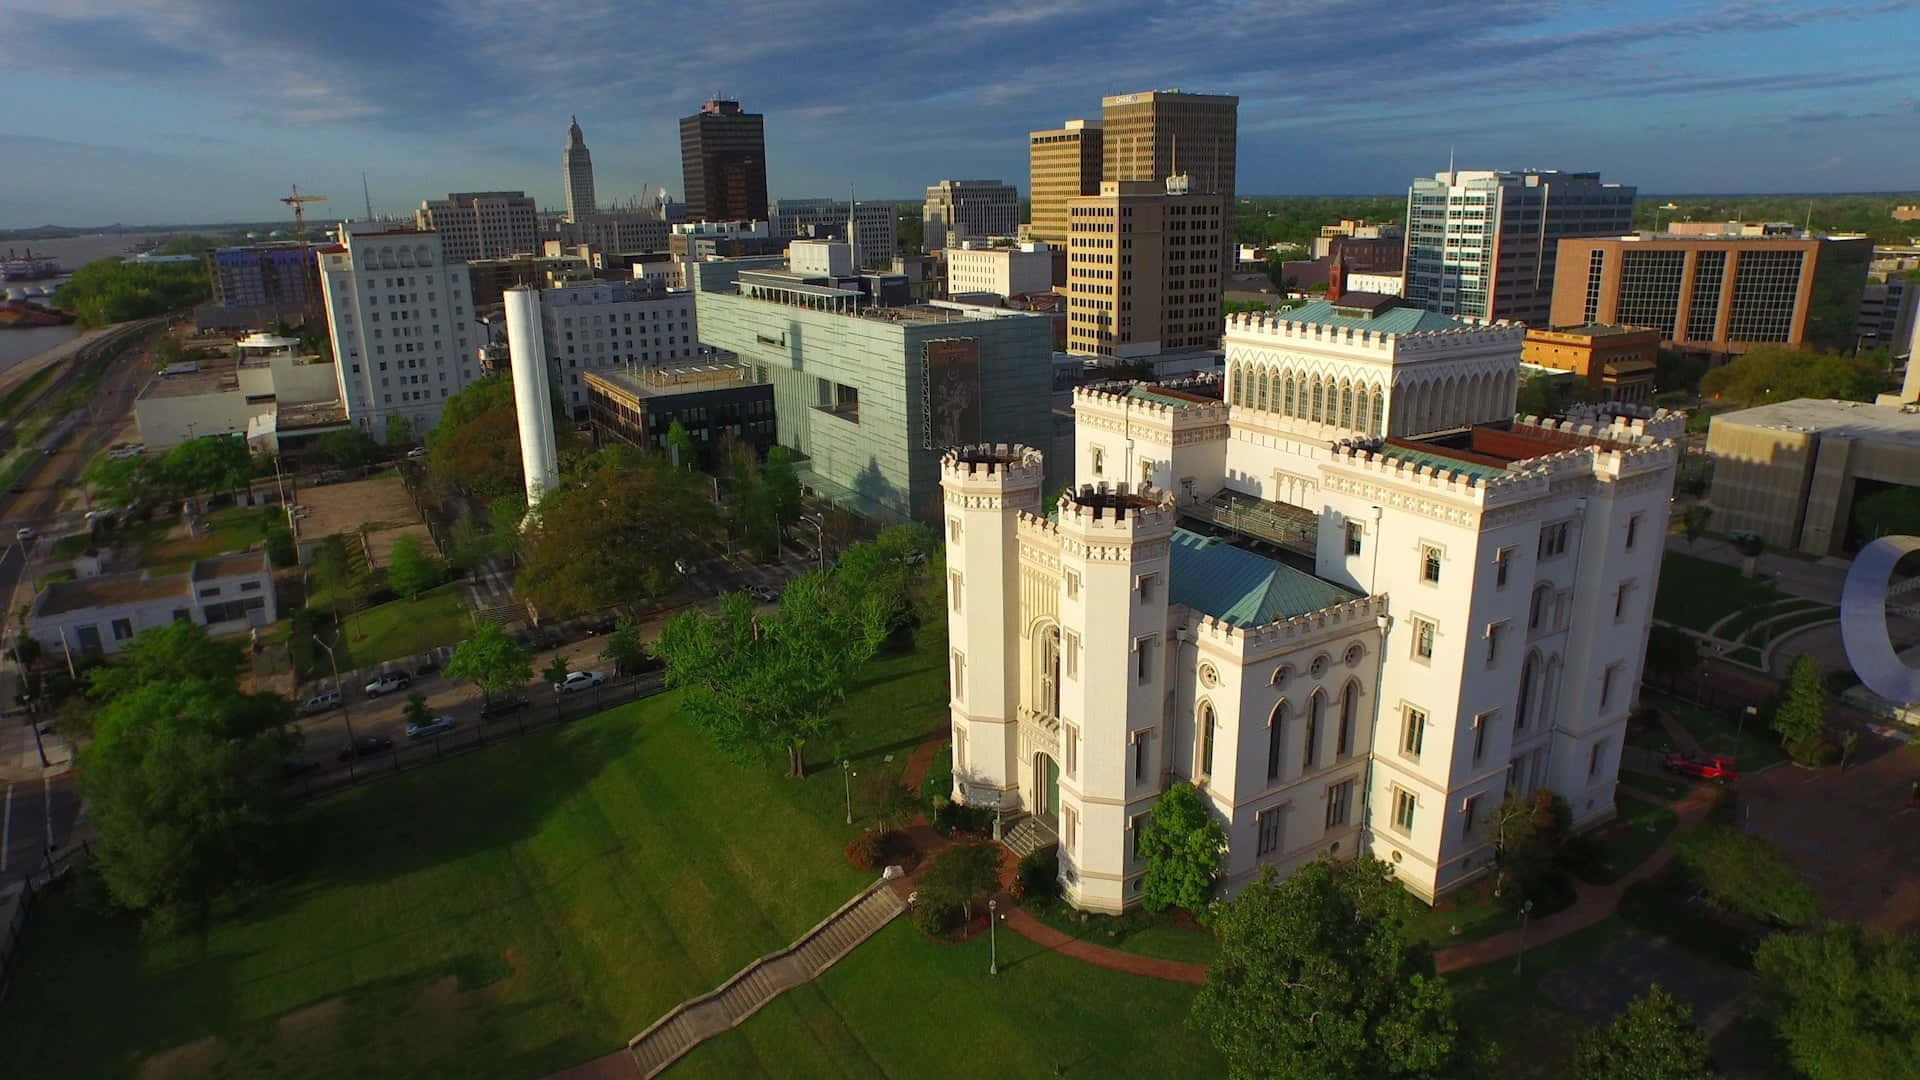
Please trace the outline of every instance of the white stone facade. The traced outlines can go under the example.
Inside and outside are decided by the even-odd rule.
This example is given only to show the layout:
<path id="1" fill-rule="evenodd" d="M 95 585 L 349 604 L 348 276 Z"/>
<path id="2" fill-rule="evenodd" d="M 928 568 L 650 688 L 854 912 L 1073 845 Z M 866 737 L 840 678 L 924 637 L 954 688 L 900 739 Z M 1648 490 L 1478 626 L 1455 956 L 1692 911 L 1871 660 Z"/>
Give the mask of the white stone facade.
<path id="1" fill-rule="evenodd" d="M 558 383 L 562 401 L 569 415 L 584 419 L 588 394 L 582 376 L 585 372 L 627 366 L 652 367 L 684 362 L 699 355 L 697 323 L 693 293 L 683 290 L 670 290 L 650 281 L 600 282 L 542 290 L 541 304 L 549 364 Z"/>
<path id="2" fill-rule="evenodd" d="M 975 247 L 971 245 L 946 249 L 948 295 L 989 293 L 1001 298 L 1028 293 L 1049 291 L 1052 287 L 1053 255 L 1044 243 L 1028 242 L 1012 248 Z"/>
<path id="3" fill-rule="evenodd" d="M 320 250 L 322 287 L 341 400 L 349 422 L 384 443 L 390 415 L 402 415 L 417 436 L 436 425 L 444 400 L 479 375 L 470 328 L 474 324 L 467 265 L 445 258 L 438 233 L 395 229 L 378 223 L 349 223 L 341 227 L 341 243 Z"/>
<path id="4" fill-rule="evenodd" d="M 1019 446 L 950 452 L 944 465 L 956 798 L 1034 812 L 1055 824 L 1068 897 L 1082 908 L 1115 911 L 1135 902 L 1144 866 L 1131 850 L 1156 797 L 1173 780 L 1195 780 L 1229 832 L 1223 884 L 1230 893 L 1265 863 L 1286 871 L 1326 851 L 1342 858 L 1363 850 L 1392 863 L 1409 890 L 1428 901 L 1483 873 L 1492 859 L 1485 818 L 1507 791 L 1548 787 L 1566 798 L 1580 827 L 1609 818 L 1626 716 L 1638 683 L 1668 515 L 1680 418 L 1629 410 L 1548 421 L 1510 415 L 1520 333 L 1502 326 L 1392 335 L 1381 344 L 1251 317 L 1229 323 L 1226 401 L 1149 389 L 1075 391 L 1077 480 L 1114 485 L 1067 494 L 1053 522 L 1039 515 L 1041 455 Z M 1231 519 L 1208 509 L 1220 501 L 1309 522 L 1290 559 L 1269 559 L 1193 532 Z M 1322 420 L 1287 414 L 1271 388 L 1288 380 L 1322 387 Z M 1243 603 L 1233 575 L 1265 563 L 1274 571 Z M 1368 426 L 1355 426 L 1344 401 L 1366 387 Z M 1324 418 L 1329 385 L 1350 420 Z M 1253 384 L 1268 378 L 1264 408 Z"/>

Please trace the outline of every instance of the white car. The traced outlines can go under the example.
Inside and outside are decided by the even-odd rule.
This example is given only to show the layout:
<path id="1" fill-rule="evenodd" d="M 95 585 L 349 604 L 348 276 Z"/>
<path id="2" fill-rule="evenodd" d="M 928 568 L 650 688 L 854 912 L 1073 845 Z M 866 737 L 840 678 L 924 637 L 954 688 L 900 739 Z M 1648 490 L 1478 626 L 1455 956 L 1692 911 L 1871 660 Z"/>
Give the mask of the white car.
<path id="1" fill-rule="evenodd" d="M 410 684 L 410 677 L 403 672 L 386 672 L 377 676 L 363 688 L 368 697 L 378 697 L 390 692 L 408 688 Z"/>
<path id="2" fill-rule="evenodd" d="M 405 456 L 410 459 L 417 459 L 427 457 L 428 450 L 424 447 L 416 447 L 408 450 Z"/>
<path id="3" fill-rule="evenodd" d="M 24 543 L 34 540 L 36 536 L 35 530 L 27 526 L 23 526 L 18 529 L 16 534 L 17 540 Z"/>
<path id="4" fill-rule="evenodd" d="M 601 685 L 607 680 L 603 672 L 596 671 L 570 672 L 564 681 L 554 684 L 555 693 L 571 693 Z"/>

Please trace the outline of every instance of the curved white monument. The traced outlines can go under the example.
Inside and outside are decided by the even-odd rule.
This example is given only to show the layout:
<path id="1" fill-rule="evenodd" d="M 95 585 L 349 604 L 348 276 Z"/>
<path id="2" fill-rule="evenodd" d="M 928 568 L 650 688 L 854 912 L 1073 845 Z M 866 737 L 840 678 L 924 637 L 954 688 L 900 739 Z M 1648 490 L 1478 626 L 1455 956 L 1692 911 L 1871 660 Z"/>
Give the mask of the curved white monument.
<path id="1" fill-rule="evenodd" d="M 1841 604 L 1841 627 L 1844 649 L 1853 671 L 1874 694 L 1894 705 L 1907 706 L 1920 701 L 1920 670 L 1909 666 L 1900 659 L 1891 639 L 1886 617 L 1891 577 L 1896 564 L 1907 554 L 1920 550 L 1920 537 L 1890 535 L 1871 542 L 1856 555 L 1845 578 Z"/>

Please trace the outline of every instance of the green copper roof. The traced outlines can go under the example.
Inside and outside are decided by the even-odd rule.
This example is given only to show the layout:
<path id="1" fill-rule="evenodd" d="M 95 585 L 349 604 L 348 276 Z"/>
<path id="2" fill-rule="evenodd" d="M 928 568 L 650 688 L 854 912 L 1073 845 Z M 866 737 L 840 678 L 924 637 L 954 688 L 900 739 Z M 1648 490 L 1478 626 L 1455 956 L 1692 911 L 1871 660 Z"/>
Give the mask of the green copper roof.
<path id="1" fill-rule="evenodd" d="M 1466 461 L 1444 455 L 1387 444 L 1378 451 L 1381 455 L 1393 460 L 1461 473 L 1475 481 L 1501 478 L 1511 474 L 1503 467 Z"/>
<path id="2" fill-rule="evenodd" d="M 1384 333 L 1403 334 L 1472 328 L 1470 324 L 1448 316 L 1418 308 L 1396 307 L 1381 311 L 1371 316 L 1339 314 L 1335 305 L 1324 300 L 1316 300 L 1277 316 L 1289 321 L 1312 323 Z"/>
<path id="3" fill-rule="evenodd" d="M 1237 627 L 1249 627 L 1320 610 L 1358 597 L 1345 589 L 1223 541 L 1177 528 L 1172 536 L 1169 600 Z"/>

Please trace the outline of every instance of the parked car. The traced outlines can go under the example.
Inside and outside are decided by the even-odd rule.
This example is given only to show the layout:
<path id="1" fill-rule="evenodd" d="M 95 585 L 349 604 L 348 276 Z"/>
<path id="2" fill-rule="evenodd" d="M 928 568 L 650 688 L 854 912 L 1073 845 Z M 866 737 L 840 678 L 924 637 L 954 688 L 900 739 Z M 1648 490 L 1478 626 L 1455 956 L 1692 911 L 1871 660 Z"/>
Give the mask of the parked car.
<path id="1" fill-rule="evenodd" d="M 339 689 L 330 689 L 314 694 L 301 704 L 300 711 L 303 715 L 313 715 L 339 707 L 342 703 L 343 697 Z"/>
<path id="2" fill-rule="evenodd" d="M 676 572 L 683 576 L 687 575 L 691 573 L 691 568 L 686 559 L 676 559 L 673 564 Z"/>
<path id="3" fill-rule="evenodd" d="M 1738 779 L 1734 759 L 1728 756 L 1699 754 L 1686 751 L 1677 751 L 1666 755 L 1662 765 L 1670 772 L 1718 782 L 1730 782 Z"/>
<path id="4" fill-rule="evenodd" d="M 318 769 L 318 764 L 310 759 L 296 756 L 287 758 L 283 763 L 283 775 L 289 777 L 300 776 Z"/>
<path id="5" fill-rule="evenodd" d="M 780 592 L 772 586 L 764 584 L 752 584 L 745 589 L 746 593 L 756 601 L 765 602 L 771 602 L 778 599 Z"/>
<path id="6" fill-rule="evenodd" d="M 35 530 L 27 526 L 21 526 L 16 533 L 17 540 L 24 542 L 32 541 L 36 536 Z"/>
<path id="7" fill-rule="evenodd" d="M 612 617 L 603 617 L 588 621 L 585 626 L 586 633 L 590 636 L 602 636 L 613 633 L 617 629 L 618 620 Z"/>
<path id="8" fill-rule="evenodd" d="M 338 760 L 345 762 L 386 751 L 392 748 L 394 742 L 389 737 L 377 735 L 364 735 L 358 737 L 338 753 Z"/>
<path id="9" fill-rule="evenodd" d="M 411 722 L 406 726 L 406 733 L 410 739 L 418 739 L 441 734 L 451 729 L 455 722 L 451 715 L 442 715 L 425 721 Z"/>
<path id="10" fill-rule="evenodd" d="M 570 672 L 564 681 L 554 684 L 555 693 L 571 693 L 601 685 L 605 682 L 606 676 L 598 671 Z"/>
<path id="11" fill-rule="evenodd" d="M 417 459 L 427 457 L 428 450 L 424 447 L 416 447 L 407 451 L 405 456 L 410 459 Z"/>
<path id="12" fill-rule="evenodd" d="M 479 715 L 482 720 L 489 720 L 527 708 L 530 703 L 526 697 L 518 695 L 509 695 L 483 700 L 479 710 Z"/>
<path id="13" fill-rule="evenodd" d="M 370 697 L 378 697 L 390 692 L 408 688 L 412 679 L 404 672 L 394 671 L 381 673 L 365 686 L 365 693 Z"/>

